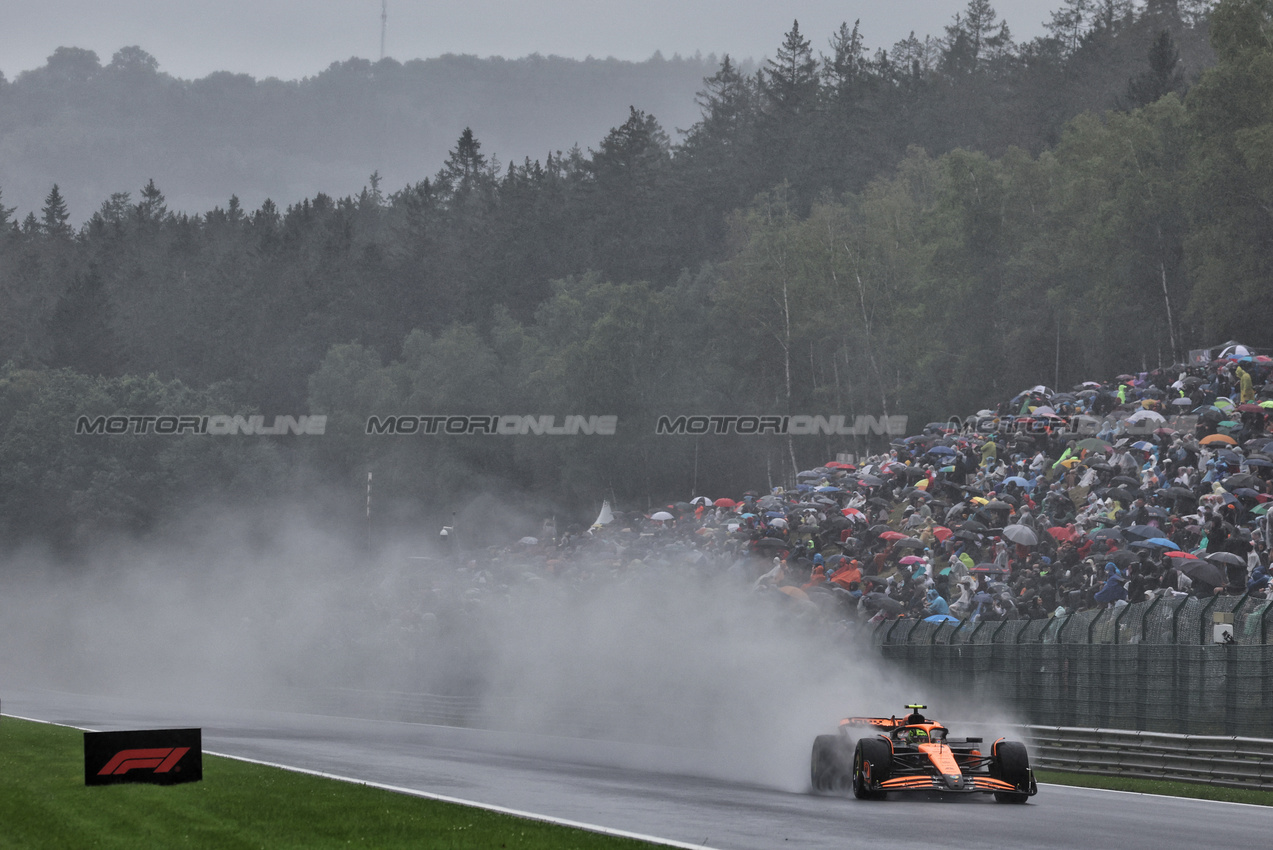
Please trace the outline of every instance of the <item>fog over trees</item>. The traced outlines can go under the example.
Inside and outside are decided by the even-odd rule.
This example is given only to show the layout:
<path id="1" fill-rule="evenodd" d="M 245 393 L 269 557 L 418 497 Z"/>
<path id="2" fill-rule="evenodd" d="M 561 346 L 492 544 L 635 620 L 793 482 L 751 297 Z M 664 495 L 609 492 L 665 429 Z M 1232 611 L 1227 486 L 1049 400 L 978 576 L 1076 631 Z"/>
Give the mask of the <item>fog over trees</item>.
<path id="1" fill-rule="evenodd" d="M 868 443 L 864 438 L 668 437 L 653 433 L 658 414 L 906 414 L 916 423 L 967 412 L 1038 382 L 1065 383 L 1176 362 L 1189 347 L 1232 337 L 1269 346 L 1271 84 L 1273 8 L 1269 1 L 1062 0 L 1047 37 L 1017 45 L 987 0 L 973 0 L 939 34 L 876 49 L 852 22 L 830 34 L 789 29 L 764 67 L 740 68 L 731 58 L 623 63 L 447 58 L 416 63 L 338 63 L 316 78 L 294 83 L 218 74 L 195 82 L 170 79 L 143 50 L 127 47 L 105 64 L 89 53 L 63 48 L 43 67 L 0 84 L 0 364 L 0 535 L 82 540 L 103 526 L 145 531 L 176 505 L 218 489 L 266 500 L 303 482 L 332 484 L 352 522 L 367 471 L 408 520 L 488 488 L 588 512 L 604 495 L 635 506 L 713 488 L 754 488 Z M 327 434 L 313 439 L 74 435 L 78 415 L 327 414 Z M 615 437 L 367 436 L 370 414 L 616 414 Z M 378 143 L 386 170 L 360 175 L 357 192 L 315 187 L 347 185 Z M 610 130 L 576 138 L 600 108 Z M 688 120 L 667 98 L 696 90 Z M 200 209 L 168 198 L 218 197 Z M 39 201 L 31 204 L 29 174 L 40 176 Z M 445 136 L 445 155 L 427 153 Z"/>

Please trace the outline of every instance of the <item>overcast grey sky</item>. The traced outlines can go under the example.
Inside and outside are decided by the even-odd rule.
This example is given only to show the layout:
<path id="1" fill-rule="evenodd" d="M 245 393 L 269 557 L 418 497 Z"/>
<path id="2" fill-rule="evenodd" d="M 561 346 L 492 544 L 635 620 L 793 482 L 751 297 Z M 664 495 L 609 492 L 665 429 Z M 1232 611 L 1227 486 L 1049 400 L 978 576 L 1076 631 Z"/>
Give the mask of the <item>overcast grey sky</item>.
<path id="1" fill-rule="evenodd" d="M 402 60 L 456 53 L 518 57 L 533 53 L 643 60 L 659 49 L 664 55 L 727 52 L 738 58 L 770 56 L 795 18 L 818 50 L 825 52 L 827 39 L 841 21 L 860 20 L 869 47 L 889 46 L 911 32 L 937 35 L 968 0 L 797 0 L 787 3 L 761 0 L 388 0 L 386 55 Z M 380 0 L 0 0 L 0 68 L 11 80 L 18 72 L 40 66 L 58 45 L 93 49 L 105 63 L 122 46 L 137 44 L 155 56 L 164 71 L 183 78 L 200 77 L 218 69 L 291 79 L 316 74 L 332 62 L 355 56 L 377 59 L 380 51 Z M 993 4 L 1020 42 L 1036 36 L 1060 0 L 998 0 Z"/>

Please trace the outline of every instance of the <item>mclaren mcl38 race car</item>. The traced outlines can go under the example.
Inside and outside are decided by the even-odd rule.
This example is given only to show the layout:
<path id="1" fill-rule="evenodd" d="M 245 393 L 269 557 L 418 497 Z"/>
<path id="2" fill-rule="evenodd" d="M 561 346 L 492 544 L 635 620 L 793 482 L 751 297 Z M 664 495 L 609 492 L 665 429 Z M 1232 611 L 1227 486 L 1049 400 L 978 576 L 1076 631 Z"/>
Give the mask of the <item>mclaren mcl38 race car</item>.
<path id="1" fill-rule="evenodd" d="M 849 717 L 840 722 L 838 734 L 817 736 L 813 746 L 811 764 L 812 786 L 817 791 L 844 791 L 850 788 L 857 799 L 883 799 L 891 792 L 938 792 L 944 794 L 993 793 L 997 802 L 1022 803 L 1038 792 L 1024 744 L 999 738 L 987 746 L 980 737 L 950 738 L 944 726 L 921 715 L 924 705 L 907 705 L 910 714 L 902 718 Z"/>

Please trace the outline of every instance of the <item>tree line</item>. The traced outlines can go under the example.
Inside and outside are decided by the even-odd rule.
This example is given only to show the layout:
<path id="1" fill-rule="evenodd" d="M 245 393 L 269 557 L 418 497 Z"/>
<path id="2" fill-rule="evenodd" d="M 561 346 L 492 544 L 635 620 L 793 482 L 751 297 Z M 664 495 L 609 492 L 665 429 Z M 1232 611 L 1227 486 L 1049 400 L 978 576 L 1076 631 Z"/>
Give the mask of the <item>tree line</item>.
<path id="1" fill-rule="evenodd" d="M 772 63 L 745 75 L 726 57 L 700 94 L 701 117 L 676 144 L 653 116 L 635 108 L 593 148 L 498 167 L 466 129 L 435 176 L 390 193 L 375 174 L 359 195 L 245 209 L 235 199 L 200 216 L 171 211 L 153 181 L 138 196 L 112 195 L 82 228 L 74 229 L 57 186 L 38 213 L 17 216 L 0 202 L 2 299 L 0 509 L 6 537 L 75 535 L 104 524 L 144 530 L 174 506 L 216 488 L 266 497 L 300 481 L 335 483 L 352 518 L 368 470 L 406 519 L 491 490 L 586 511 L 605 496 L 642 508 L 662 500 L 776 484 L 838 452 L 880 448 L 886 437 L 657 436 L 658 414 L 905 414 L 916 424 L 972 411 L 1036 383 L 1066 383 L 1177 362 L 1188 348 L 1233 337 L 1268 345 L 1268 133 L 1270 0 L 1225 0 L 1208 14 L 1180 4 L 1065 3 L 1048 38 L 1018 47 L 984 0 L 973 0 L 940 42 L 908 58 L 904 74 L 896 49 L 866 58 L 852 27 L 842 28 L 835 55 L 818 57 L 794 25 Z M 84 437 L 72 434 L 75 415 L 157 414 L 327 414 L 323 438 Z M 615 437 L 367 436 L 370 414 L 616 414 Z M 1014 93 L 1055 55 L 1052 104 L 1093 97 L 1088 53 L 1135 41 L 1139 50 L 1103 112 L 1083 111 L 1012 145 L 985 128 L 1010 123 Z M 1206 32 L 1215 64 L 1191 71 L 1178 47 Z M 973 135 L 923 138 L 942 112 Z"/>

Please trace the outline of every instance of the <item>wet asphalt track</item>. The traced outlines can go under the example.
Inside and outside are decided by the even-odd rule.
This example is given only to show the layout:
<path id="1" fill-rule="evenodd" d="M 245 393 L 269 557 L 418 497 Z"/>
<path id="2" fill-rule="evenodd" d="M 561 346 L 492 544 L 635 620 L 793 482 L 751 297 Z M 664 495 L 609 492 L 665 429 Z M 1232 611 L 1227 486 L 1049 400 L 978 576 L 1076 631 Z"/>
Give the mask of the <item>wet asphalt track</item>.
<path id="1" fill-rule="evenodd" d="M 288 713 L 133 705 L 123 700 L 49 691 L 7 689 L 0 692 L 0 709 L 7 714 L 96 730 L 201 726 L 205 751 L 259 760 L 702 846 L 722 848 L 932 848 L 936 847 L 1023 848 L 1117 848 L 1121 850 L 1165 850 L 1178 847 L 1257 848 L 1273 846 L 1273 808 L 1046 786 L 1025 806 L 996 804 L 990 796 L 926 800 L 911 798 L 875 802 L 788 792 L 666 772 L 690 768 L 685 753 L 660 752 L 630 745 L 545 738 L 413 724 Z"/>

